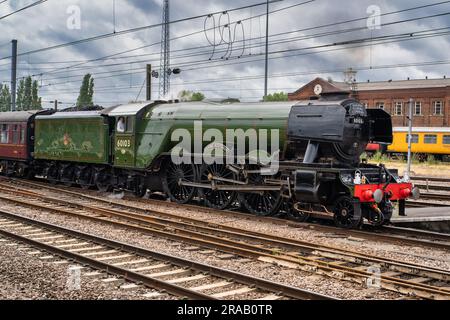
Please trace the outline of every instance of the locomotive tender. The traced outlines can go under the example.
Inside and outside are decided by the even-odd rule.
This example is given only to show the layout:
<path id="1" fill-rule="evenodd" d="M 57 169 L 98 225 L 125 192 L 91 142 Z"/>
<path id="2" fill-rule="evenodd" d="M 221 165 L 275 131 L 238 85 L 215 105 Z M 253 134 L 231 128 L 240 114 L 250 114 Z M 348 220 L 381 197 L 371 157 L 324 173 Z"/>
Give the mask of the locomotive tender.
<path id="1" fill-rule="evenodd" d="M 338 226 L 349 228 L 357 227 L 365 220 L 374 225 L 381 225 L 389 222 L 394 209 L 394 203 L 398 203 L 400 212 L 404 212 L 406 198 L 418 196 L 410 182 L 403 182 L 395 171 L 361 162 L 360 157 L 368 143 L 392 143 L 392 126 L 390 116 L 382 110 L 368 110 L 355 100 L 331 96 L 309 101 L 278 103 L 251 103 L 221 104 L 209 102 L 183 103 L 158 101 L 117 106 L 98 111 L 76 112 L 17 112 L 0 114 L 1 141 L 0 146 L 0 174 L 31 178 L 38 175 L 51 182 L 88 188 L 95 187 L 104 192 L 117 187 L 142 196 L 147 192 L 164 192 L 173 202 L 186 203 L 198 198 L 207 206 L 218 209 L 226 209 L 237 205 L 254 214 L 269 216 L 284 212 L 305 221 L 312 215 L 334 219 Z M 192 134 L 191 140 L 200 136 L 202 141 L 186 141 L 198 147 L 191 150 L 177 149 L 181 141 L 174 138 L 179 130 Z M 271 160 L 270 164 L 258 156 L 262 145 L 267 145 L 266 158 Z M 265 143 L 250 130 L 269 133 Z M 202 160 L 205 153 L 211 154 L 221 161 L 210 162 Z M 179 163 L 173 161 L 175 152 L 190 161 Z M 213 129 L 216 134 L 206 139 L 198 124 L 203 131 Z M 245 150 L 244 157 L 236 152 L 243 141 Z M 229 139 L 227 132 L 241 133 Z M 218 135 L 227 136 L 227 141 L 219 141 Z M 251 141 L 255 136 L 259 138 L 256 144 Z"/>

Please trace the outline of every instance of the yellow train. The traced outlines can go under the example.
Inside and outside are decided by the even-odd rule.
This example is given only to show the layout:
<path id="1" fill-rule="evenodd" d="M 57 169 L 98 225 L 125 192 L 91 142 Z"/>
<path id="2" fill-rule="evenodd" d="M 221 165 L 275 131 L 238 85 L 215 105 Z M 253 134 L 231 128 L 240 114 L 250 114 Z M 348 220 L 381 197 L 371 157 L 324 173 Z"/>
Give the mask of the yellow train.
<path id="1" fill-rule="evenodd" d="M 450 159 L 450 127 L 442 127 L 436 128 L 428 127 L 424 128 L 419 127 L 413 128 L 412 135 L 412 153 L 416 155 L 421 160 L 425 160 L 431 155 L 437 158 L 435 159 L 449 161 Z M 397 127 L 393 129 L 394 135 L 394 139 L 392 144 L 387 147 L 387 152 L 392 154 L 403 155 L 407 154 L 408 150 L 408 127 Z"/>

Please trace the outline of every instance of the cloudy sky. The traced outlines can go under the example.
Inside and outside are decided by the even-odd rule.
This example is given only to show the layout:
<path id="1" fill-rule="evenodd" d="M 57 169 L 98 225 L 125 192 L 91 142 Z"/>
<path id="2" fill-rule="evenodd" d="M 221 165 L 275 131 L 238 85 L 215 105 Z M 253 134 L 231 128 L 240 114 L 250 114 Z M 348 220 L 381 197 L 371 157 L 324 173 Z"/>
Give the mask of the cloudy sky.
<path id="1" fill-rule="evenodd" d="M 436 0 L 318 0 L 308 2 L 304 0 L 285 0 L 270 4 L 270 29 L 270 69 L 269 90 L 291 92 L 318 76 L 339 81 L 343 79 L 342 70 L 351 67 L 359 70 L 357 77 L 359 81 L 381 81 L 428 77 L 435 78 L 449 76 L 450 24 L 450 1 Z M 7 17 L 5 15 L 35 2 L 37 0 L 10 0 L 0 4 L 0 82 L 8 83 L 10 79 L 10 40 L 19 40 L 19 77 L 33 75 L 42 86 L 40 90 L 46 106 L 50 100 L 57 99 L 69 107 L 76 101 L 83 74 L 92 73 L 96 79 L 95 103 L 105 106 L 145 99 L 144 81 L 146 63 L 159 69 L 161 28 L 155 27 L 55 49 L 29 53 L 33 51 L 88 38 L 161 23 L 162 0 L 51 0 Z M 232 9 L 264 2 L 264 0 L 170 0 L 172 20 L 216 13 L 208 18 L 203 17 L 171 24 L 171 66 L 181 68 L 182 74 L 172 76 L 170 97 L 175 97 L 183 89 L 201 91 L 209 98 L 235 97 L 244 100 L 259 100 L 263 96 L 264 80 L 264 61 L 265 5 L 239 10 Z M 153 79 L 153 98 L 158 98 L 158 79 Z M 382 17 L 373 19 L 379 12 Z"/>

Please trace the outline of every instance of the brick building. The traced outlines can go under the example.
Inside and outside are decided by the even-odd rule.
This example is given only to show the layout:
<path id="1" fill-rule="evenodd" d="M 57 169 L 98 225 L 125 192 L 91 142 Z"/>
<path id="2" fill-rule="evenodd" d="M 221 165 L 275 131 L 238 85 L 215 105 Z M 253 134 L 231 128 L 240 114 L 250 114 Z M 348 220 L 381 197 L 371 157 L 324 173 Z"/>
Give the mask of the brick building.
<path id="1" fill-rule="evenodd" d="M 450 126 L 450 79 L 446 78 L 379 82 L 357 82 L 353 81 L 343 82 L 336 82 L 319 78 L 317 78 L 293 93 L 289 94 L 289 100 L 302 100 L 309 99 L 314 96 L 318 96 L 323 93 L 330 93 L 346 91 L 349 92 L 350 96 L 354 97 L 370 108 L 381 108 L 388 112 L 392 115 L 394 126 L 406 126 L 409 109 L 409 99 L 414 98 L 414 127 L 446 127 Z"/>

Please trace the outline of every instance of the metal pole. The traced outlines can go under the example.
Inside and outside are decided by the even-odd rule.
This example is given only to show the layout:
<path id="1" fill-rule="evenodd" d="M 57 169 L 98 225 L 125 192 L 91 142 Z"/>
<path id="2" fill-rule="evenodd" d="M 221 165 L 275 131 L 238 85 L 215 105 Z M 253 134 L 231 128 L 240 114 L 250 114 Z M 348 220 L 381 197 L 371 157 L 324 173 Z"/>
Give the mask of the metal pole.
<path id="1" fill-rule="evenodd" d="M 410 97 L 409 103 L 409 107 L 408 126 L 409 127 L 408 134 L 408 159 L 406 177 L 409 180 L 411 176 L 411 172 L 412 152 L 412 136 L 413 116 L 413 106 L 414 100 Z"/>
<path id="2" fill-rule="evenodd" d="M 55 100 L 54 103 L 54 110 L 57 111 L 58 109 L 58 100 Z"/>
<path id="3" fill-rule="evenodd" d="M 266 34 L 265 53 L 265 83 L 264 94 L 264 98 L 266 98 L 268 94 L 268 60 L 269 40 L 269 0 L 267 0 L 266 11 Z"/>
<path id="4" fill-rule="evenodd" d="M 151 94 L 152 70 L 152 66 L 151 64 L 147 64 L 146 75 L 146 101 L 151 101 Z"/>
<path id="5" fill-rule="evenodd" d="M 17 77 L 17 40 L 12 40 L 12 57 L 11 62 L 12 60 L 11 71 L 11 111 L 16 111 L 16 95 L 17 89 L 16 91 Z"/>

